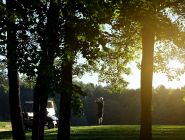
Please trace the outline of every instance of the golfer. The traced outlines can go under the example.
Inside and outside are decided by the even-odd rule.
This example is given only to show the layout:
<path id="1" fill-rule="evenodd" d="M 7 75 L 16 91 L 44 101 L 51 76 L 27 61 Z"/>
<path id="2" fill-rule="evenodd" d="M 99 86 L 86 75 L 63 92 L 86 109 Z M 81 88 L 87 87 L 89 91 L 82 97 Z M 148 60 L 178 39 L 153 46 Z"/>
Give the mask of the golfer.
<path id="1" fill-rule="evenodd" d="M 98 120 L 98 124 L 101 125 L 102 125 L 103 120 L 103 116 L 104 112 L 103 114 L 104 110 L 104 101 L 103 97 L 99 97 L 101 98 L 98 98 L 94 101 L 97 103 L 97 107 L 98 111 L 97 109 Z"/>

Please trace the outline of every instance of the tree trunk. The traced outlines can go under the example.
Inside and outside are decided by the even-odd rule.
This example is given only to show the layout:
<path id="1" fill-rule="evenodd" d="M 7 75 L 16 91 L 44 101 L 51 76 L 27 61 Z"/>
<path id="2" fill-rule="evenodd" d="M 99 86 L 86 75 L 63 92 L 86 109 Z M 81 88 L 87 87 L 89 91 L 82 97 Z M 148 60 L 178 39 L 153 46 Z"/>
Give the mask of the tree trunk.
<path id="1" fill-rule="evenodd" d="M 49 54 L 44 52 L 42 53 L 46 53 L 42 55 L 42 59 L 39 66 L 38 75 L 35 88 L 34 95 L 34 108 L 33 106 L 34 116 L 33 122 L 32 139 L 35 140 L 43 140 L 44 138 L 44 128 L 46 112 L 46 108 L 47 104 L 48 96 L 51 91 L 52 77 L 52 70 L 54 59 L 54 54 L 46 57 L 46 54 Z M 47 44 L 46 47 L 48 47 Z"/>
<path id="2" fill-rule="evenodd" d="M 25 136 L 24 129 L 22 113 L 20 99 L 19 79 L 18 75 L 17 60 L 17 55 L 16 51 L 17 49 L 16 34 L 15 17 L 13 9 L 13 1 L 10 0 L 6 0 L 7 18 L 8 18 L 7 23 L 7 56 L 8 70 L 9 88 L 9 98 L 10 110 L 10 114 L 12 126 L 13 139 L 16 140 L 25 140 Z"/>
<path id="3" fill-rule="evenodd" d="M 38 81 L 38 79 L 42 79 L 41 78 L 37 78 L 37 82 L 34 90 L 34 98 L 33 111 L 34 115 L 33 120 L 32 135 L 32 140 L 39 140 L 39 134 L 40 118 L 39 114 L 40 110 L 40 99 L 39 95 L 40 97 L 39 89 L 39 85 L 40 85 Z"/>
<path id="4" fill-rule="evenodd" d="M 142 47 L 143 45 L 142 53 L 143 57 L 142 55 L 141 74 L 141 123 L 140 136 L 140 140 L 152 140 L 152 120 L 151 111 L 152 93 L 152 87 L 153 69 L 153 62 L 154 44 L 155 33 L 153 29 L 153 28 L 150 23 L 150 22 L 149 18 L 148 20 L 144 21 L 142 32 Z"/>
<path id="5" fill-rule="evenodd" d="M 46 110 L 48 95 L 50 91 L 51 75 L 52 72 L 48 70 L 48 66 L 49 68 L 52 64 L 51 63 L 47 63 L 48 61 L 46 60 L 42 60 L 40 64 L 39 74 L 38 75 L 36 84 L 34 94 L 34 117 L 33 122 L 32 139 L 35 140 L 43 140 L 44 138 L 44 122 L 46 114 Z M 46 66 L 43 66 L 44 65 Z"/>
<path id="6" fill-rule="evenodd" d="M 50 4 L 48 14 L 46 27 L 45 32 L 44 40 L 41 45 L 42 51 L 42 56 L 41 61 L 39 67 L 37 80 L 35 88 L 34 97 L 34 117 L 32 135 L 32 139 L 35 140 L 43 140 L 44 138 L 44 129 L 46 113 L 46 109 L 48 97 L 48 96 L 51 91 L 52 77 L 53 61 L 54 63 L 55 54 L 59 45 L 58 31 L 59 29 L 59 19 L 60 5 L 61 1 L 50 0 Z"/>
<path id="7" fill-rule="evenodd" d="M 46 110 L 48 98 L 48 95 L 50 93 L 50 89 L 52 80 L 51 79 L 47 81 L 51 82 L 46 85 L 49 85 L 48 92 L 49 90 L 48 94 L 47 91 L 46 94 L 45 94 L 41 97 L 40 104 L 40 123 L 39 132 L 40 132 L 39 136 L 39 140 L 44 140 L 44 130 L 46 115 Z"/>
<path id="8" fill-rule="evenodd" d="M 45 126 L 44 125 L 42 122 L 44 121 L 45 116 L 45 111 L 44 111 L 46 108 L 45 104 L 43 105 L 42 95 L 43 96 L 49 97 L 47 96 L 49 93 L 49 87 L 48 82 L 49 78 L 47 74 L 45 75 L 40 73 L 44 73 L 44 72 L 48 73 L 49 72 L 45 69 L 44 68 L 46 67 L 42 67 L 40 63 L 40 71 L 39 69 L 40 74 L 38 74 L 37 80 L 34 93 L 34 108 L 33 106 L 34 113 L 33 126 L 32 135 L 32 139 L 35 140 L 42 140 L 44 132 L 40 132 L 43 130 L 43 131 L 45 130 L 40 128 Z M 44 63 L 47 67 L 48 66 L 47 61 L 45 62 L 41 62 L 43 66 Z M 41 113 L 44 113 L 42 116 L 41 117 Z M 45 109 L 43 109 L 43 106 L 45 106 Z M 46 101 L 47 103 L 47 98 Z M 44 118 L 41 118 L 42 117 Z"/>
<path id="9" fill-rule="evenodd" d="M 63 70 L 63 83 L 61 83 L 61 84 L 63 88 L 61 95 L 60 105 L 59 120 L 58 131 L 58 135 L 57 140 L 69 140 L 70 138 L 70 127 L 71 109 L 71 105 L 72 87 L 72 70 L 73 60 L 70 60 L 66 58 L 63 63 L 62 72 Z M 68 61 L 65 61 L 66 60 Z"/>

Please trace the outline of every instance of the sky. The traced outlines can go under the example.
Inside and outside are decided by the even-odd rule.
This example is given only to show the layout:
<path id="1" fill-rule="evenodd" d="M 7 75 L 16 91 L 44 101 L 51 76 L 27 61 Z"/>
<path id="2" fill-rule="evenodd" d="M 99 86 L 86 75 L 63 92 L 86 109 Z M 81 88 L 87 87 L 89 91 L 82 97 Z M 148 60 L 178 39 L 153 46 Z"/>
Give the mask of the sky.
<path id="1" fill-rule="evenodd" d="M 182 75 L 179 81 L 177 80 L 169 81 L 167 77 L 168 76 L 164 76 L 166 75 L 162 73 L 154 73 L 153 76 L 153 87 L 155 88 L 161 85 L 163 85 L 167 88 L 180 88 L 184 86 L 185 86 L 185 75 Z M 128 88 L 131 89 L 135 89 L 140 88 L 140 70 L 138 70 L 136 66 L 133 64 L 131 65 L 132 73 L 132 74 L 126 77 L 126 81 L 127 79 L 129 83 Z"/>
<path id="2" fill-rule="evenodd" d="M 167 77 L 165 74 L 159 73 L 154 73 L 153 76 L 153 87 L 155 88 L 161 85 L 163 85 L 167 88 L 174 88 L 174 89 L 183 87 L 184 85 L 185 87 L 185 74 L 181 76 L 180 80 L 179 81 L 177 80 L 169 81 Z M 140 88 L 140 71 L 133 62 L 130 65 L 132 72 L 130 75 L 125 77 L 125 79 L 129 82 L 128 89 L 136 89 Z M 85 83 L 95 83 L 93 84 L 98 85 L 101 83 L 98 83 L 98 74 L 86 74 L 79 80 Z M 172 62 L 172 67 L 179 67 L 179 64 L 175 62 Z"/>

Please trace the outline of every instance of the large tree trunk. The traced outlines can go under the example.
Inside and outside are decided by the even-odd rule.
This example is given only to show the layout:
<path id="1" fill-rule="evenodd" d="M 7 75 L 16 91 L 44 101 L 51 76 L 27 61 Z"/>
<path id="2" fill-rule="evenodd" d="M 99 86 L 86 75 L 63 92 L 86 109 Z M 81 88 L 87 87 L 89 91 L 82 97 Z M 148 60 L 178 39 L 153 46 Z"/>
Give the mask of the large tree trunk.
<path id="1" fill-rule="evenodd" d="M 7 54 L 8 70 L 9 88 L 9 98 L 10 110 L 10 114 L 12 126 L 13 139 L 16 140 L 25 140 L 25 136 L 24 129 L 22 113 L 20 99 L 19 79 L 18 75 L 17 60 L 17 56 L 16 49 L 17 51 L 16 33 L 15 18 L 13 8 L 13 1 L 9 0 L 6 0 L 7 18 L 8 18 L 7 23 Z"/>
<path id="2" fill-rule="evenodd" d="M 52 75 L 53 64 L 55 56 L 57 49 L 59 46 L 58 29 L 59 31 L 59 17 L 60 7 L 61 1 L 50 0 L 50 4 L 48 14 L 47 23 L 45 31 L 45 35 L 44 40 L 41 45 L 42 49 L 42 56 L 41 61 L 39 67 L 37 80 L 35 88 L 34 97 L 34 117 L 32 135 L 32 139 L 35 140 L 43 140 L 44 138 L 44 128 L 46 113 L 46 109 L 48 97 L 48 95 L 51 91 L 52 77 L 53 73 Z"/>
<path id="3" fill-rule="evenodd" d="M 63 88 L 61 95 L 60 105 L 59 120 L 58 131 L 58 135 L 57 140 L 69 140 L 70 138 L 70 127 L 71 109 L 71 105 L 72 87 L 72 70 L 73 60 L 69 60 L 69 56 L 66 56 L 66 59 L 64 59 L 62 70 L 63 72 L 63 79 L 64 79 L 62 83 L 61 84 Z"/>
<path id="4" fill-rule="evenodd" d="M 152 93 L 152 87 L 153 69 L 153 59 L 154 47 L 154 43 L 155 33 L 153 28 L 151 24 L 149 19 L 145 21 L 144 22 L 142 32 L 142 47 L 143 45 L 142 51 L 143 49 L 142 55 L 141 74 L 141 123 L 140 136 L 140 140 L 152 140 L 152 120 L 151 111 Z"/>

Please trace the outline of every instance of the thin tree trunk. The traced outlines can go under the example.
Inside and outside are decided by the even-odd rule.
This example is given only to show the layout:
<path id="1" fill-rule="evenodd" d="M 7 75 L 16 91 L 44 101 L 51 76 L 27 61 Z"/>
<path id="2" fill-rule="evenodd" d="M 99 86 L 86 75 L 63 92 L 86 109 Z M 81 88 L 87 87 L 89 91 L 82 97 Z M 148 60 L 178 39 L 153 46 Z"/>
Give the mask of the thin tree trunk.
<path id="1" fill-rule="evenodd" d="M 143 25 L 142 34 L 142 42 L 143 50 L 142 54 L 143 54 L 142 58 L 141 71 L 141 123 L 140 136 L 140 140 L 152 140 L 152 120 L 151 111 L 152 93 L 152 87 L 153 69 L 153 61 L 154 45 L 154 41 L 155 35 L 154 30 L 153 30 L 149 21 L 150 20 L 146 20 Z"/>
<path id="2" fill-rule="evenodd" d="M 34 98 L 33 111 L 34 115 L 33 120 L 32 135 L 32 140 L 39 140 L 39 134 L 40 118 L 39 114 L 40 110 L 40 104 L 39 106 L 40 102 L 40 96 L 39 89 L 40 91 L 39 87 L 40 83 L 39 85 L 38 79 L 39 79 L 41 78 L 37 78 L 36 82 L 37 81 L 34 91 Z"/>
<path id="3" fill-rule="evenodd" d="M 50 87 L 46 84 L 48 84 L 47 80 L 49 79 L 44 79 L 48 77 L 45 75 L 39 74 L 45 72 L 44 67 L 42 69 L 41 63 L 40 66 L 41 67 L 39 71 L 40 72 L 38 75 L 36 84 L 34 94 L 34 109 L 33 107 L 34 112 L 33 127 L 32 134 L 32 138 L 33 140 L 37 140 L 42 139 L 40 135 L 41 135 L 40 129 L 41 125 L 41 96 L 46 96 L 43 94 L 48 94 L 48 87 Z M 42 62 L 42 66 L 43 64 L 45 62 Z M 47 61 L 45 64 L 46 65 Z"/>
<path id="4" fill-rule="evenodd" d="M 45 121 L 46 117 L 46 110 L 48 98 L 48 96 L 51 90 L 50 89 L 52 80 L 51 79 L 51 77 L 47 77 L 50 78 L 49 80 L 48 78 L 48 82 L 51 82 L 47 84 L 49 86 L 48 90 L 48 94 L 46 91 L 47 94 L 45 94 L 41 97 L 40 104 L 40 123 L 39 132 L 40 132 L 39 136 L 39 140 L 44 140 L 44 129 L 45 123 L 46 119 Z M 51 70 L 50 72 L 52 73 Z"/>
<path id="5" fill-rule="evenodd" d="M 62 84 L 63 88 L 61 95 L 60 105 L 59 120 L 58 131 L 58 135 L 57 140 L 69 140 L 70 138 L 70 127 L 71 109 L 71 105 L 72 87 L 72 64 L 73 66 L 72 60 L 68 60 L 63 62 L 63 68 L 62 66 L 63 76 L 64 76 L 63 79 L 64 79 Z"/>
<path id="6" fill-rule="evenodd" d="M 16 33 L 15 18 L 13 10 L 13 1 L 9 0 L 6 1 L 7 16 L 8 20 L 7 21 L 7 52 L 8 70 L 9 88 L 9 98 L 10 110 L 10 114 L 12 126 L 13 139 L 16 140 L 25 140 L 25 136 L 24 129 L 22 113 L 20 99 L 19 79 L 18 75 L 17 60 L 17 56 L 16 49 L 17 51 Z"/>

